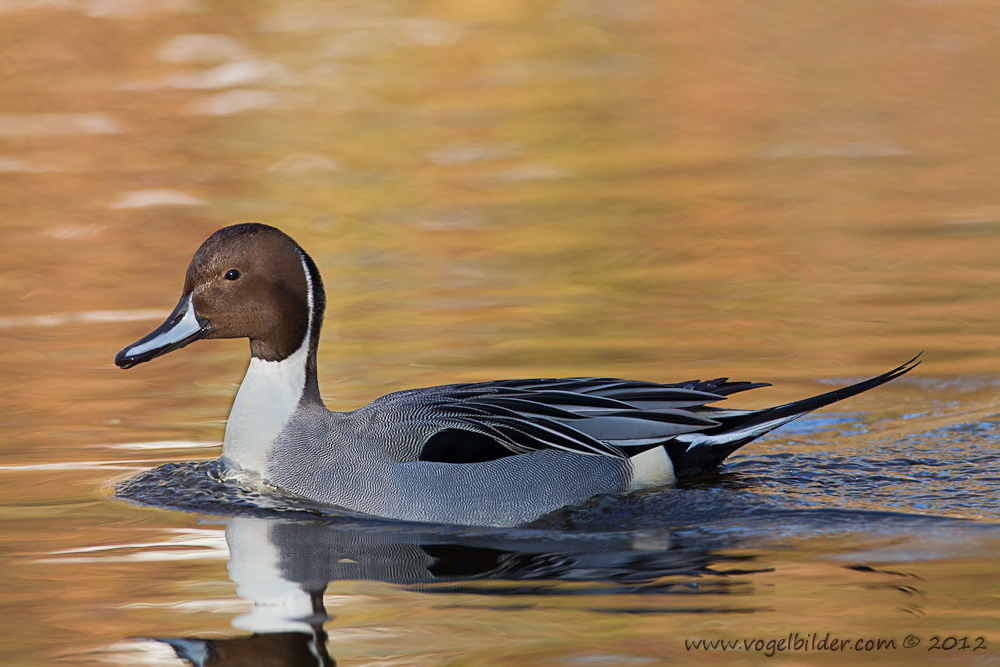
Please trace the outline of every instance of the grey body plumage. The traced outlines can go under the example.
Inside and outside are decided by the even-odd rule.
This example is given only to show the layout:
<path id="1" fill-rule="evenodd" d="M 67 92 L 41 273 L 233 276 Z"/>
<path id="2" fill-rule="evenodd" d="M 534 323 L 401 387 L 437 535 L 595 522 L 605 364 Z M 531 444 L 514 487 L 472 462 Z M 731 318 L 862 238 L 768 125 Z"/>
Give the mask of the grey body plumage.
<path id="1" fill-rule="evenodd" d="M 517 525 L 600 494 L 617 494 L 664 485 L 714 469 L 738 447 L 810 411 L 890 381 L 915 367 L 916 358 L 882 375 L 811 398 L 761 410 L 723 410 L 713 405 L 732 394 L 767 385 L 722 379 L 665 384 L 605 378 L 526 379 L 450 385 L 394 392 L 352 412 L 331 412 L 323 405 L 318 388 L 316 354 L 326 299 L 316 265 L 292 239 L 274 228 L 248 223 L 219 230 L 201 246 L 189 267 L 182 298 L 163 326 L 120 352 L 115 362 L 126 369 L 204 337 L 249 337 L 253 356 L 227 424 L 223 458 L 232 474 L 263 481 L 308 498 L 381 517 L 415 521 L 484 525 Z"/>

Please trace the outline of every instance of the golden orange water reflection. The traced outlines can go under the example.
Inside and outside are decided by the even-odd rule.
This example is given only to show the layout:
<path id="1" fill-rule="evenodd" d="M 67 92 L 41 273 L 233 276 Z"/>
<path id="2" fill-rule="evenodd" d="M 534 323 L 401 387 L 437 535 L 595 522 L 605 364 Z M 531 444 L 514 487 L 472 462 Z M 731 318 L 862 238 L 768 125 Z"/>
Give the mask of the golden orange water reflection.
<path id="1" fill-rule="evenodd" d="M 859 398 L 849 407 L 886 439 L 994 415 L 997 352 L 1000 212 L 998 201 L 1000 22 L 990 2 L 789 3 L 511 2 L 342 3 L 89 0 L 35 3 L 0 0 L 0 334 L 5 383 L 0 388 L 0 513 L 7 586 L 0 598 L 17 633 L 3 633 L 0 662 L 97 664 L 122 637 L 233 632 L 225 615 L 202 613 L 217 597 L 237 606 L 220 551 L 123 567 L 116 561 L 59 562 L 51 554 L 103 545 L 145 544 L 198 527 L 198 517 L 123 507 L 99 496 L 104 481 L 162 461 L 211 457 L 213 448 L 119 449 L 132 442 L 216 443 L 246 357 L 244 342 L 207 342 L 124 374 L 112 366 L 113 353 L 148 330 L 175 303 L 190 254 L 216 227 L 253 219 L 285 228 L 313 255 L 323 272 L 330 301 L 319 361 L 322 388 L 332 407 L 351 408 L 390 390 L 420 385 L 513 376 L 616 375 L 666 381 L 725 375 L 779 384 L 742 404 L 779 403 L 823 388 L 814 381 L 876 374 L 925 349 L 925 362 L 913 378 Z M 593 654 L 685 659 L 678 636 L 782 633 L 803 618 L 815 623 L 805 630 L 870 628 L 985 633 L 1000 647 L 995 628 L 982 626 L 996 582 L 992 561 L 981 555 L 914 564 L 915 596 L 884 594 L 890 574 L 874 589 L 829 558 L 837 545 L 809 544 L 798 554 L 766 554 L 775 573 L 747 580 L 751 598 L 773 613 L 728 616 L 599 614 L 570 597 L 515 613 L 463 610 L 382 584 L 359 582 L 338 618 L 356 633 L 329 640 L 344 664 L 367 664 L 426 640 L 425 662 L 459 659 L 471 664 L 524 664 L 575 655 L 573 645 L 585 641 Z M 816 447 L 861 447 L 868 435 L 820 436 Z M 509 649 L 470 654 L 472 635 Z M 786 440 L 760 443 L 760 452 L 780 451 Z"/>

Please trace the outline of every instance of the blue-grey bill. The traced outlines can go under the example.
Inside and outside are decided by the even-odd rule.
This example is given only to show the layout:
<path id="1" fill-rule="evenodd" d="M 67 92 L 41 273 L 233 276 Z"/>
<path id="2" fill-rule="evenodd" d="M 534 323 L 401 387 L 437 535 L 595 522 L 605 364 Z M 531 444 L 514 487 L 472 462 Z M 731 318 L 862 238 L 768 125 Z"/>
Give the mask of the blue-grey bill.
<path id="1" fill-rule="evenodd" d="M 192 294 L 181 298 L 176 307 L 163 324 L 149 334 L 119 352 L 115 358 L 115 364 L 124 369 L 145 362 L 179 348 L 208 335 L 212 330 L 210 322 L 196 313 L 192 301 Z"/>

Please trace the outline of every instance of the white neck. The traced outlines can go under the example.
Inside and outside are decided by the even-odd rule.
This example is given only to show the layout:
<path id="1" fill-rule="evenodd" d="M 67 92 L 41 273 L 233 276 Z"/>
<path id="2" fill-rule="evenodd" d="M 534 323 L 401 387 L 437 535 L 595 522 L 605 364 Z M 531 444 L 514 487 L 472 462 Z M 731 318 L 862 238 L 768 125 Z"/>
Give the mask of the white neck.
<path id="1" fill-rule="evenodd" d="M 305 384 L 305 368 L 309 342 L 307 337 L 302 346 L 288 358 L 280 361 L 267 361 L 256 357 L 252 357 L 244 379 L 240 386 L 227 422 L 223 447 L 223 457 L 226 463 L 243 471 L 265 476 L 268 459 L 275 441 L 293 414 L 302 397 Z"/>
<path id="2" fill-rule="evenodd" d="M 240 386 L 227 422 L 223 446 L 223 460 L 237 473 L 252 473 L 266 478 L 267 464 L 276 440 L 295 411 L 303 396 L 305 385 L 307 360 L 309 353 L 313 312 L 312 280 L 303 258 L 302 267 L 306 277 L 309 313 L 306 334 L 299 348 L 288 357 L 279 361 L 269 361 L 256 357 L 252 357 L 244 379 Z"/>

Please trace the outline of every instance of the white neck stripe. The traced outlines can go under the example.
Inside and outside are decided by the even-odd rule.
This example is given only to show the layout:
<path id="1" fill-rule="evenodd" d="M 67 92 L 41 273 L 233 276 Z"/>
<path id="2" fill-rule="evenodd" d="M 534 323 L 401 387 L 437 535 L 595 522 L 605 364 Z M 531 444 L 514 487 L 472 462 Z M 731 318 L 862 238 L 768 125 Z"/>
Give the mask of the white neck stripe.
<path id="1" fill-rule="evenodd" d="M 223 450 L 223 457 L 229 465 L 244 471 L 266 477 L 268 464 L 275 442 L 295 412 L 305 391 L 306 369 L 309 354 L 314 314 L 313 282 L 304 255 L 299 251 L 307 286 L 307 300 L 309 311 L 306 333 L 299 348 L 287 358 L 277 361 L 269 361 L 253 356 L 235 399 L 226 428 Z"/>

